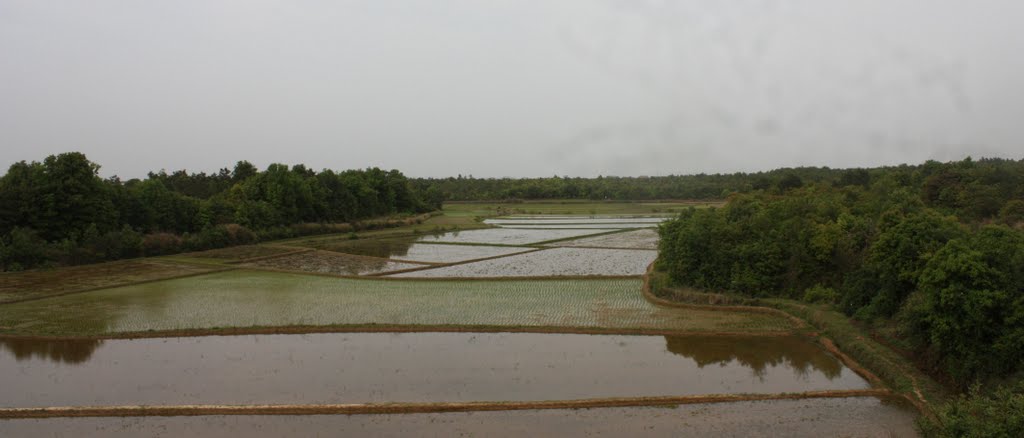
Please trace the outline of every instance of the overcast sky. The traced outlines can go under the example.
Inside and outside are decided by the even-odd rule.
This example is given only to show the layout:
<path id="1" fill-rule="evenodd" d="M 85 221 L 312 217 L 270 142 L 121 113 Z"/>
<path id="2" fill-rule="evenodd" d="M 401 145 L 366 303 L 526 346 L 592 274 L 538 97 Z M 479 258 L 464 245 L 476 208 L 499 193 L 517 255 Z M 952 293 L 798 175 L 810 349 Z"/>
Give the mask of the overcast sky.
<path id="1" fill-rule="evenodd" d="M 0 166 L 76 149 L 102 165 L 102 176 L 140 177 L 150 170 L 214 171 L 245 158 L 262 168 L 271 162 L 304 163 L 313 168 L 396 168 L 411 176 L 541 176 L 652 175 L 746 171 L 805 165 L 854 167 L 990 156 L 1024 158 L 1024 2 L 1017 0 L 792 0 L 766 1 L 516 0 L 214 1 L 0 0 Z"/>

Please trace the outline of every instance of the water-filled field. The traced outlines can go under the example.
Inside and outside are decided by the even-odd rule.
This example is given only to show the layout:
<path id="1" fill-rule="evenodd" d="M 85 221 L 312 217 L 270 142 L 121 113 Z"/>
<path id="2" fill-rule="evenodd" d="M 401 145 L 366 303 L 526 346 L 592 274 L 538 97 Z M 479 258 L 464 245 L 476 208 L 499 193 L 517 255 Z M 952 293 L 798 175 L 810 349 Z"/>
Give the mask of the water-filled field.
<path id="1" fill-rule="evenodd" d="M 401 280 L 347 279 L 284 273 L 236 270 L 222 273 L 135 285 L 0 306 L 0 332 L 34 335 L 87 335 L 137 332 L 262 326 L 411 325 L 473 325 L 717 331 L 768 331 L 791 330 L 792 324 L 782 317 L 766 314 L 674 309 L 655 306 L 642 298 L 640 279 L 500 280 Z"/>
<path id="2" fill-rule="evenodd" d="M 579 230 L 592 229 L 623 229 L 646 228 L 654 228 L 658 224 L 648 223 L 626 223 L 606 224 L 578 223 L 576 224 L 528 224 L 502 225 L 501 227 L 509 229 L 575 229 Z"/>
<path id="3" fill-rule="evenodd" d="M 512 217 L 489 219 L 483 220 L 484 224 L 503 226 L 532 225 L 557 225 L 588 224 L 592 225 L 607 224 L 617 225 L 622 224 L 651 224 L 647 226 L 653 226 L 668 219 L 664 217 L 585 217 L 556 216 L 550 217 L 527 216 L 529 217 Z"/>
<path id="4" fill-rule="evenodd" d="M 405 255 L 392 257 L 395 259 L 422 262 L 445 263 L 451 263 L 516 254 L 532 250 L 534 248 L 522 247 L 523 248 L 493 246 L 471 245 L 456 245 L 413 243 Z"/>
<path id="5" fill-rule="evenodd" d="M 282 256 L 245 263 L 244 266 L 252 267 L 280 269 L 306 272 L 327 273 L 342 275 L 365 275 L 419 268 L 426 266 L 422 264 L 404 263 L 380 258 L 352 255 L 328 251 L 308 251 L 300 253 Z"/>
<path id="6" fill-rule="evenodd" d="M 440 235 L 426 236 L 420 238 L 420 242 L 467 243 L 513 245 L 523 245 L 534 244 L 553 240 L 584 236 L 606 232 L 615 231 L 614 229 L 577 230 L 573 229 L 520 229 L 493 228 L 485 229 L 448 232 Z"/>
<path id="7" fill-rule="evenodd" d="M 528 247 L 518 247 L 421 243 L 416 242 L 419 237 L 414 236 L 403 238 L 344 240 L 320 243 L 318 247 L 322 249 L 350 254 L 370 256 L 405 261 L 427 263 L 451 263 L 514 254 L 535 249 Z"/>
<path id="8" fill-rule="evenodd" d="M 638 230 L 604 235 L 556 242 L 550 244 L 547 246 L 568 247 L 594 247 L 656 250 L 660 239 L 657 231 L 649 229 Z"/>
<path id="9" fill-rule="evenodd" d="M 771 394 L 868 388 L 870 384 L 810 340 L 785 335 L 795 330 L 794 323 L 778 314 L 660 307 L 644 299 L 639 278 L 571 278 L 641 275 L 656 256 L 658 218 L 595 217 L 517 217 L 486 221 L 498 227 L 430 235 L 328 236 L 293 242 L 320 252 L 293 247 L 249 246 L 162 258 L 157 269 L 136 266 L 141 281 L 180 273 L 201 275 L 109 288 L 0 306 L 0 333 L 35 336 L 147 336 L 143 339 L 48 339 L 0 336 L 0 403 L 0 407 L 222 404 L 228 405 L 368 403 L 521 402 L 533 410 L 535 401 L 721 394 Z M 0 436 L 72 435 L 76 436 L 159 435 L 219 436 L 384 435 L 588 436 L 592 434 L 685 436 L 692 435 L 736 436 L 913 435 L 913 410 L 880 399 L 862 398 L 751 401 L 662 407 L 416 414 L 289 416 L 229 416 L 0 420 Z M 108 281 L 85 271 L 78 283 L 114 284 L 132 276 L 107 269 Z M 357 279 L 306 274 L 373 275 L 408 269 L 391 277 L 438 277 Z M 191 334 L 233 334 L 189 338 L 159 337 Z M 205 273 L 239 266 L 258 269 Z M 513 279 L 549 276 L 561 279 Z"/>
<path id="10" fill-rule="evenodd" d="M 152 417 L 130 418 L 75 418 L 0 420 L 0 435 L 11 437 L 63 436 L 87 437 L 186 436 L 197 438 L 239 436 L 258 438 L 303 436 L 363 436 L 396 437 L 414 436 L 557 437 L 629 436 L 662 437 L 908 437 L 917 436 L 914 424 L 916 413 L 912 408 L 895 401 L 870 397 L 758 401 L 683 405 L 672 407 L 643 407 L 443 413 L 369 415 Z"/>
<path id="11" fill-rule="evenodd" d="M 544 250 L 470 263 L 396 274 L 391 277 L 419 278 L 440 277 L 521 277 L 558 276 L 619 276 L 642 275 L 648 266 L 657 256 L 657 251 L 648 251 L 619 249 L 564 248 L 554 248 Z"/>
<path id="12" fill-rule="evenodd" d="M 190 404 L 319 404 L 381 402 L 524 401 L 733 393 L 773 393 L 868 388 L 868 383 L 818 346 L 800 338 L 684 337 L 509 333 L 328 333 L 301 335 L 261 335 L 92 341 L 81 341 L 94 351 L 76 361 L 54 360 L 49 356 L 69 343 L 24 340 L 9 347 L 0 339 L 0 379 L 5 390 L 0 393 L 0 407 Z M 23 353 L 32 349 L 42 350 L 43 354 Z M 20 357 L 6 350 L 23 351 Z"/>

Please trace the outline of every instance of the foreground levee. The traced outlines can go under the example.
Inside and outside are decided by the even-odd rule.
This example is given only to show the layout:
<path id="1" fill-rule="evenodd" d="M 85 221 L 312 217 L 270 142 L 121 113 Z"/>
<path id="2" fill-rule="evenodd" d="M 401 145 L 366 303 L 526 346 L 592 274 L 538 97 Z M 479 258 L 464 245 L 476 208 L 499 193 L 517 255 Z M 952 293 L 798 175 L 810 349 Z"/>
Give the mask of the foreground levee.
<path id="1" fill-rule="evenodd" d="M 914 425 L 915 411 L 899 402 L 871 397 L 799 400 L 781 400 L 681 405 L 677 407 L 648 407 L 412 414 L 284 416 L 115 417 L 0 420 L 0 435 L 8 437 L 37 437 L 41 436 L 74 437 L 188 436 L 197 438 L 235 436 L 259 438 L 309 436 L 447 437 L 456 436 L 517 437 L 560 437 L 628 436 L 667 437 L 694 436 L 736 437 L 907 437 L 916 436 Z"/>

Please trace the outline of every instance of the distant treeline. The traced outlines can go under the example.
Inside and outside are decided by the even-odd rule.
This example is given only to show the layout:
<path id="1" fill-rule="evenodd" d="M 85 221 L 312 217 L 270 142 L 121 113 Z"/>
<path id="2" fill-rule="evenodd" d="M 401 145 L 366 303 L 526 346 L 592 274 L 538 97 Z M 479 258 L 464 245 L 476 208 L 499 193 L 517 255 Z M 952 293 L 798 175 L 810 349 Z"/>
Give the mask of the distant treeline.
<path id="1" fill-rule="evenodd" d="M 273 164 L 261 172 L 247 161 L 239 161 L 232 170 L 225 168 L 216 173 L 150 173 L 146 179 L 100 179 L 97 166 L 81 153 L 73 152 L 48 157 L 42 162 L 17 162 L 0 179 L 0 270 L 18 270 L 47 265 L 72 264 L 213 248 L 254 242 L 262 238 L 277 238 L 335 230 L 330 224 L 347 223 L 375 217 L 426 212 L 440 208 L 441 198 L 435 193 L 418 193 L 400 171 L 377 169 L 317 172 L 300 165 Z"/>
<path id="2" fill-rule="evenodd" d="M 747 173 L 682 175 L 641 177 L 600 176 L 595 178 L 563 177 L 535 178 L 475 178 L 471 176 L 461 176 L 445 178 L 416 178 L 411 180 L 412 184 L 420 190 L 435 189 L 448 201 L 474 201 L 532 199 L 636 200 L 673 199 L 712 200 L 723 199 L 733 192 L 749 192 L 759 190 L 783 189 L 808 183 L 835 182 L 845 184 L 865 181 L 870 178 L 869 170 L 861 169 L 842 170 L 823 167 L 781 168 L 770 172 Z"/>
<path id="3" fill-rule="evenodd" d="M 865 177 L 755 191 L 731 196 L 723 208 L 686 211 L 662 227 L 661 265 L 676 283 L 714 291 L 728 291 L 757 297 L 781 297 L 831 303 L 860 320 L 897 326 L 900 337 L 928 363 L 958 385 L 1009 377 L 1024 372 L 1024 160 L 967 160 L 955 162 L 873 169 L 860 173 Z"/>

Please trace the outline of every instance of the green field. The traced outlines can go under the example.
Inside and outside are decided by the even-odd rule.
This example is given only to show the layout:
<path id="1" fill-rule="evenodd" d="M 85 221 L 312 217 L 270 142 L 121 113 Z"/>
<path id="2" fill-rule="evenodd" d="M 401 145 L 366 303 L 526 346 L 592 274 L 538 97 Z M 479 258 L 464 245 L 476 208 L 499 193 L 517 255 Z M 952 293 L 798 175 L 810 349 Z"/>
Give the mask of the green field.
<path id="1" fill-rule="evenodd" d="M 619 329 L 712 332 L 762 332 L 792 330 L 790 321 L 766 314 L 673 309 L 654 306 L 642 298 L 639 279 L 590 280 L 478 281 L 418 281 L 343 279 L 294 274 L 237 270 L 201 276 L 136 285 L 0 306 L 0 333 L 26 335 L 77 336 L 122 334 L 136 332 L 190 330 L 243 327 L 394 325 L 442 325 Z"/>

